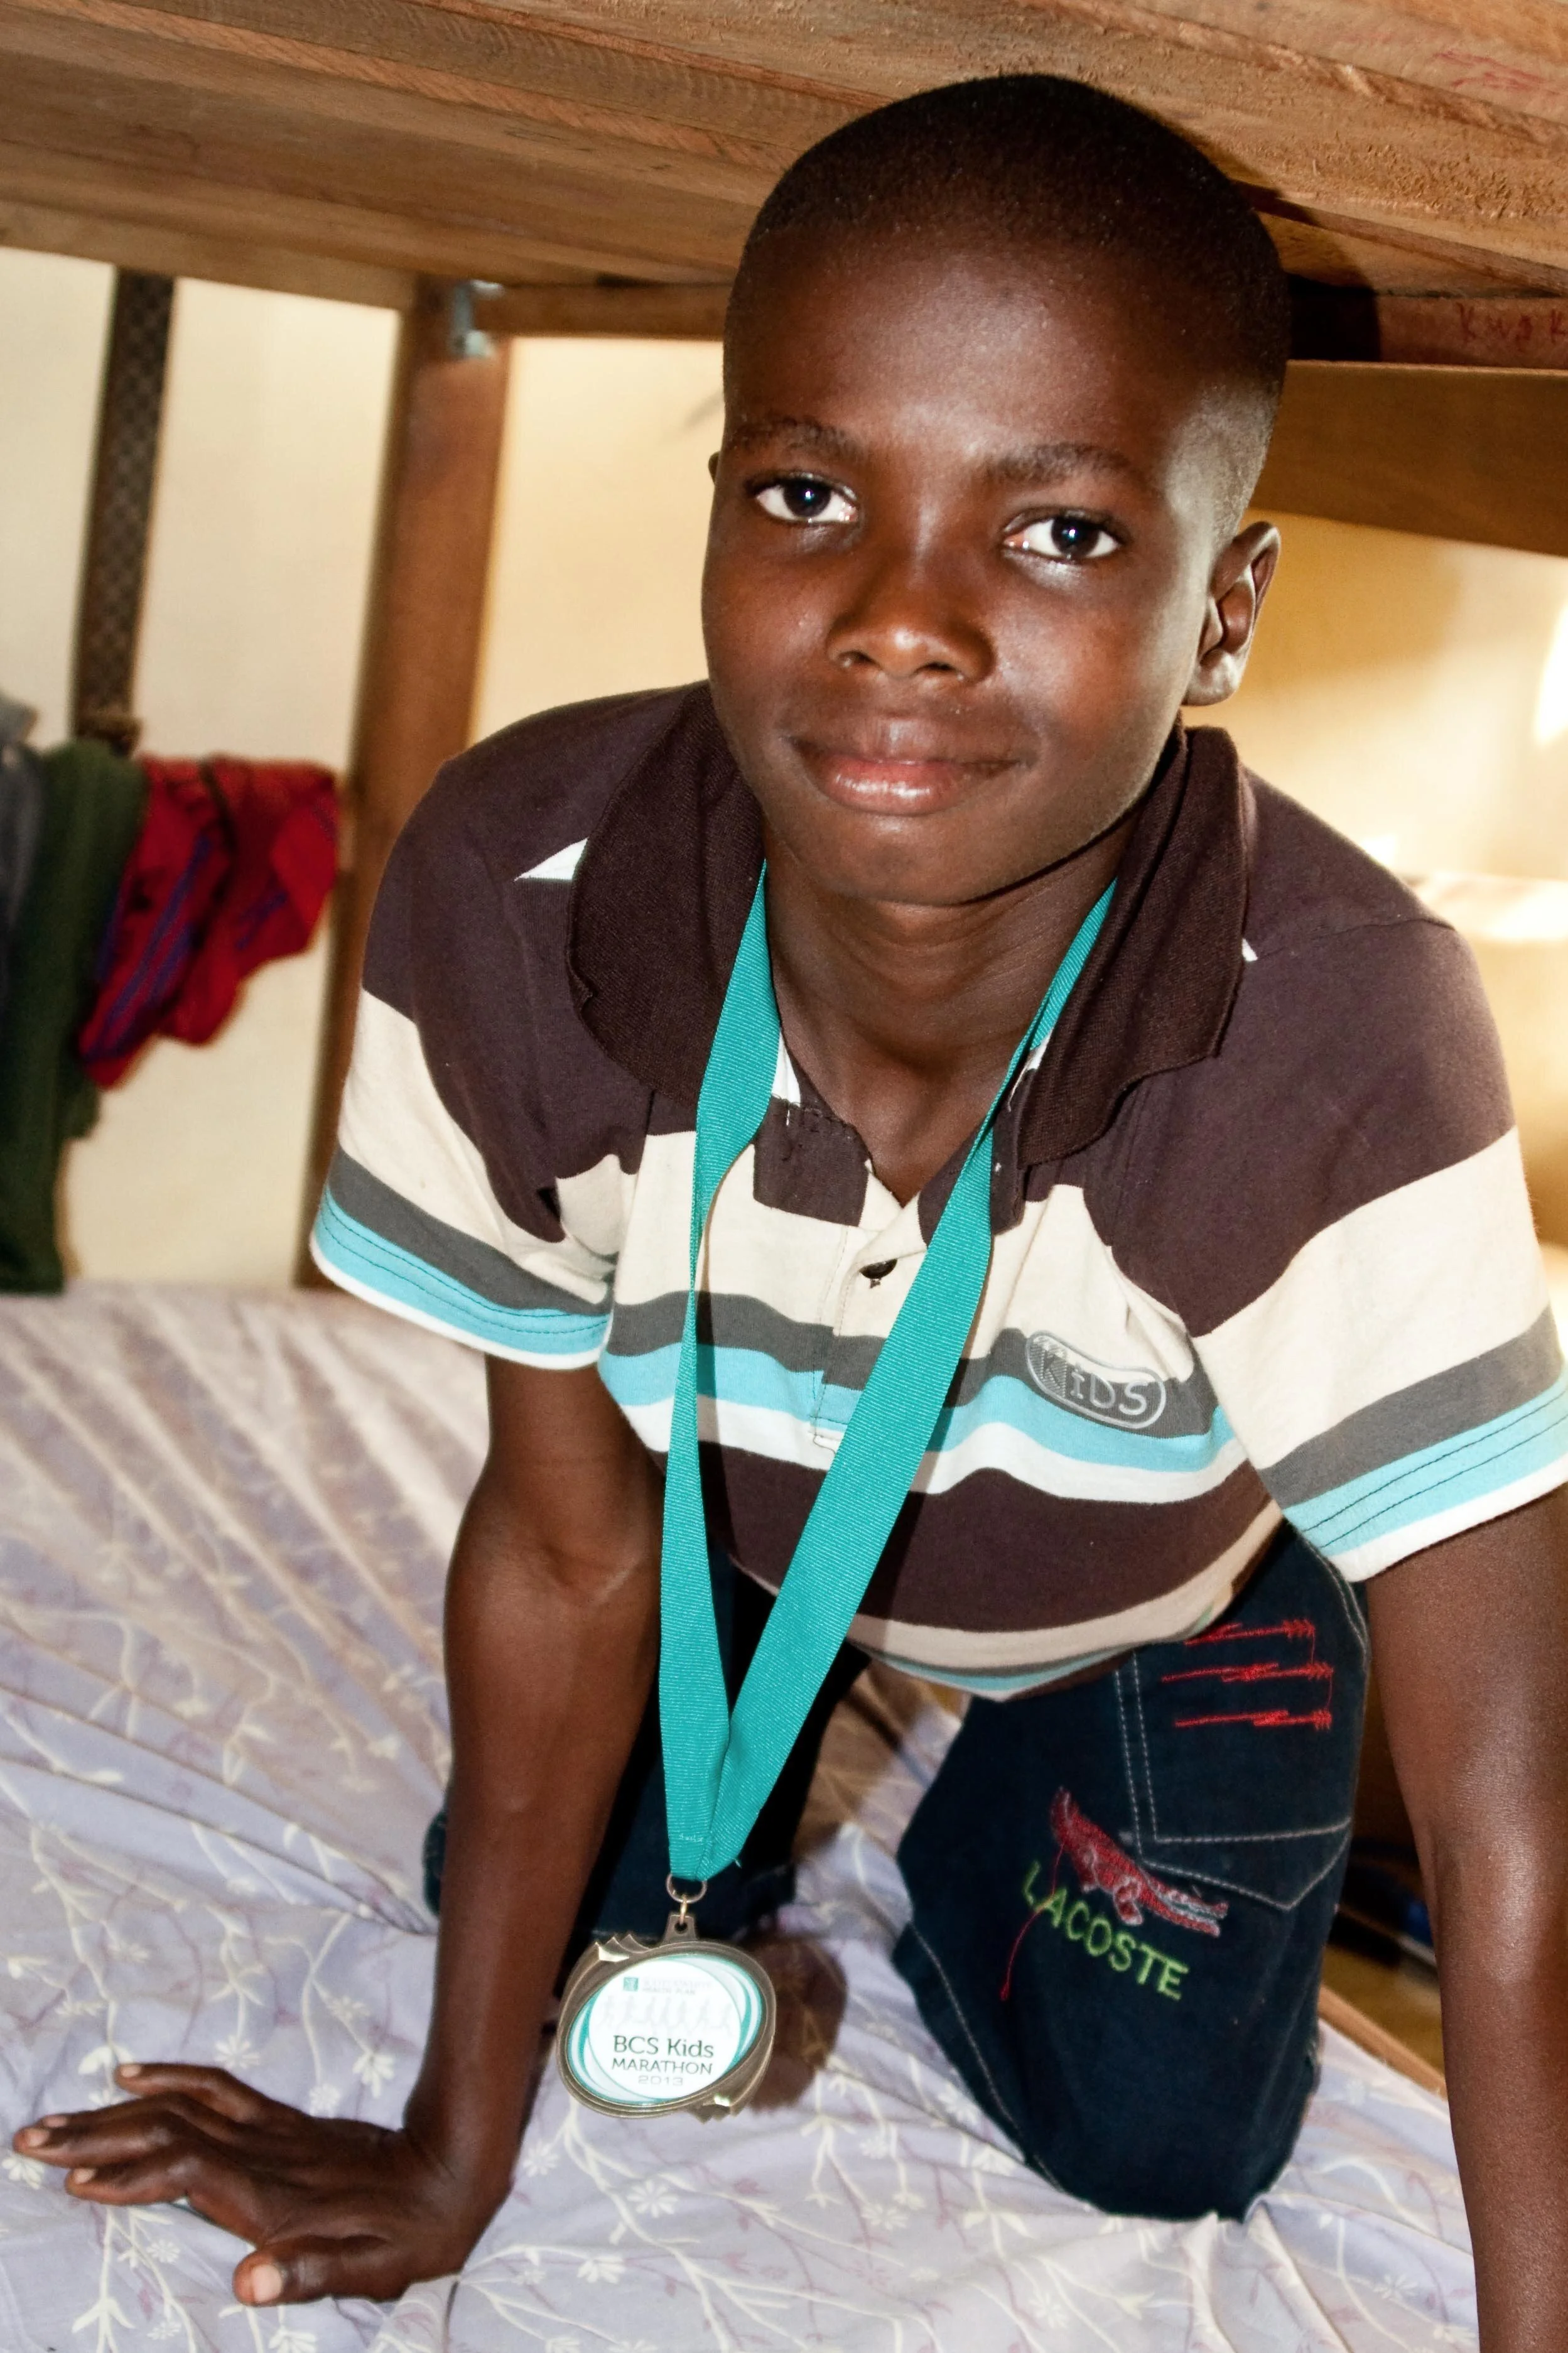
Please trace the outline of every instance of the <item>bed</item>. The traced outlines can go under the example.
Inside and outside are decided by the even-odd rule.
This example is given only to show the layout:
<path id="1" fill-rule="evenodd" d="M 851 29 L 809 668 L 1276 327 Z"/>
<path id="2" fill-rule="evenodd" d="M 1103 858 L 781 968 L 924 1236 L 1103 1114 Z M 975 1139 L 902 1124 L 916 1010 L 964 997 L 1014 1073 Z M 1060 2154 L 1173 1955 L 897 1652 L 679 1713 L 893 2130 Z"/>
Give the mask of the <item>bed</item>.
<path id="1" fill-rule="evenodd" d="M 417 1885 L 420 1835 L 442 1788 L 445 1736 L 438 1625 L 442 1567 L 483 1439 L 479 1365 L 451 1345 L 337 1297 L 83 1285 L 66 1298 L 0 1304 L 0 1982 L 5 2135 L 42 2110 L 105 2102 L 119 2058 L 217 2061 L 314 2111 L 395 2120 L 416 2067 L 435 1938 Z M 889 1957 L 903 1902 L 891 1850 L 952 1725 L 919 1685 L 868 1676 L 835 1721 L 811 1800 L 798 1897 L 768 1949 L 781 1993 L 781 2048 L 756 2106 L 727 2124 L 617 2122 L 573 2106 L 547 2072 L 524 2137 L 513 2190 L 460 2278 L 417 2286 L 395 2309 L 349 2302 L 256 2315 L 235 2304 L 228 2277 L 240 2245 L 180 2207 L 117 2211 L 71 2202 L 41 2166 L 6 2152 L 0 2173 L 0 2353 L 1016 2353 L 1137 2345 L 1142 2353 L 1472 2346 L 1474 2280 L 1444 2103 L 1326 2028 L 1321 2077 L 1293 2164 L 1247 2224 L 1162 2225 L 1100 2217 L 1031 2176 L 971 2102 L 920 2022 Z"/>

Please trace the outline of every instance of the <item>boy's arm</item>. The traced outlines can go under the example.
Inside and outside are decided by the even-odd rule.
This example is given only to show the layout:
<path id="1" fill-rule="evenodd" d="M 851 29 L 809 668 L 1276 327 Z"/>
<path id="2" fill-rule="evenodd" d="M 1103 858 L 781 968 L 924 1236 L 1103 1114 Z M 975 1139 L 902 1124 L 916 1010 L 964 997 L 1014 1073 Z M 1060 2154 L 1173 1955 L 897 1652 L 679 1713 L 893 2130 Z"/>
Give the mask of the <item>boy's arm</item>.
<path id="1" fill-rule="evenodd" d="M 325 2295 L 395 2296 L 414 2281 L 458 2269 L 508 2189 L 546 2004 L 648 1692 L 657 1654 L 660 1489 L 653 1465 L 594 1371 L 548 1372 L 489 1363 L 491 1445 L 454 1551 L 445 1629 L 455 1748 L 434 2010 L 424 2065 L 399 2131 L 308 2116 L 259 2096 L 219 2070 L 157 2065 L 120 2072 L 128 2104 L 26 2128 L 15 2145 L 52 2163 L 92 2171 L 67 2184 L 83 2197 L 124 2205 L 178 2197 L 255 2246 L 236 2270 L 236 2290 L 249 2303 L 300 2302 Z"/>
<path id="2" fill-rule="evenodd" d="M 1446 2063 L 1458 2156 L 1476 2252 L 1482 2353 L 1553 2353 L 1568 2340 L 1568 1490 L 1562 1490 L 1384 1571 L 1370 1586 L 1370 1610 L 1379 1682 L 1394 1757 L 1419 1848 L 1439 1958 Z"/>
<path id="3" fill-rule="evenodd" d="M 657 1658 L 661 1487 L 648 1457 L 594 1370 L 544 1374 L 490 1361 L 491 1455 L 466 1516 L 448 1588 L 445 1636 L 454 1741 L 434 2010 L 424 2065 L 405 2114 L 405 2127 L 476 2190 L 486 2221 L 510 2183 L 545 2008 L 651 1684 Z"/>

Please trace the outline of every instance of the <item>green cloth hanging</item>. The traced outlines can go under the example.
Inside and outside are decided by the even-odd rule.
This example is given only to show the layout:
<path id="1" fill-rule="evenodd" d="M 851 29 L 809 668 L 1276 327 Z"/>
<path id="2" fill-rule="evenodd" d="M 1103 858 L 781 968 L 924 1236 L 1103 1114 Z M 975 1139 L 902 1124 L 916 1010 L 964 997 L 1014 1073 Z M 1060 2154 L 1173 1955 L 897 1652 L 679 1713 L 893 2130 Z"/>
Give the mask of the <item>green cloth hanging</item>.
<path id="1" fill-rule="evenodd" d="M 97 1115 L 98 1092 L 75 1058 L 73 1040 L 91 1002 L 96 961 L 125 865 L 143 819 L 147 789 L 140 769 L 93 741 L 71 742 L 42 755 L 45 790 L 41 824 L 30 876 L 10 941 L 5 1006 L 0 1027 L 0 1293 L 53 1293 L 63 1289 L 65 1275 L 55 1230 L 56 1189 L 66 1143 L 89 1132 Z"/>

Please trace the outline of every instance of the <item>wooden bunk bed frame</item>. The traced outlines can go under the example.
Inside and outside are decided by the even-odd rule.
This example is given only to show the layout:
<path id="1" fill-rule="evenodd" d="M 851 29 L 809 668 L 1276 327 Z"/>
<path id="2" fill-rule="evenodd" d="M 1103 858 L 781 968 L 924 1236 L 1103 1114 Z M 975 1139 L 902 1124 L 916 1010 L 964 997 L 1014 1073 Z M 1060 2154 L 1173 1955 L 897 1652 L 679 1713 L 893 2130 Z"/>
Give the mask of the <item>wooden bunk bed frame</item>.
<path id="1" fill-rule="evenodd" d="M 438 764 L 467 741 L 478 667 L 510 336 L 717 336 L 729 278 L 754 206 L 790 158 L 830 128 L 892 95 L 968 74 L 1029 69 L 1079 75 L 1163 114 L 1247 187 L 1297 283 L 1297 353 L 1260 500 L 1281 510 L 1568 555 L 1568 13 L 1552 0 L 0 0 L 0 241 L 167 277 L 189 276 L 391 307 L 404 314 L 348 798 L 353 849 L 338 892 L 310 1189 L 323 1174 L 349 1050 L 363 932 L 388 847 Z M 1423 2082 L 1433 2073 L 1331 1993 L 1324 2015 Z"/>

